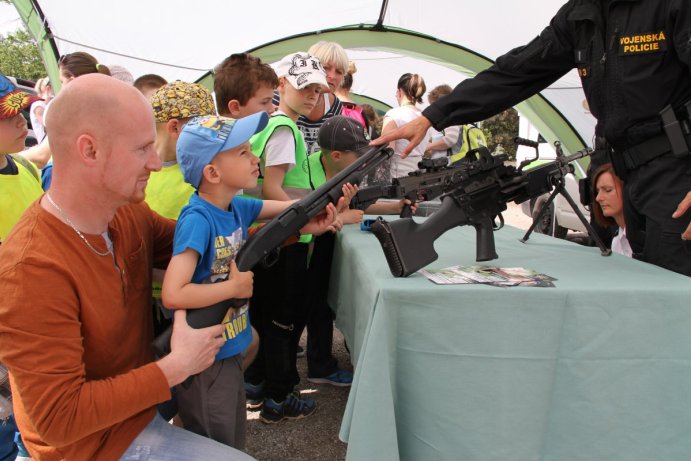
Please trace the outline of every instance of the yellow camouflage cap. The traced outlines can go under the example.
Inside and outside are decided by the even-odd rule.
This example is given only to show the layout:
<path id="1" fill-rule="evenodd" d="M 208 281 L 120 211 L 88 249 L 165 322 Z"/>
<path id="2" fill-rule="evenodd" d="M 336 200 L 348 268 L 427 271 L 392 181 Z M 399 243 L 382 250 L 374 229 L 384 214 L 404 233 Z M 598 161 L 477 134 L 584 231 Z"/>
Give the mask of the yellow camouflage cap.
<path id="1" fill-rule="evenodd" d="M 166 122 L 174 118 L 179 119 L 199 116 L 216 115 L 213 98 L 210 92 L 205 88 L 198 84 L 185 82 L 177 80 L 163 86 L 154 93 L 151 97 L 151 102 L 155 117 L 156 122 Z"/>

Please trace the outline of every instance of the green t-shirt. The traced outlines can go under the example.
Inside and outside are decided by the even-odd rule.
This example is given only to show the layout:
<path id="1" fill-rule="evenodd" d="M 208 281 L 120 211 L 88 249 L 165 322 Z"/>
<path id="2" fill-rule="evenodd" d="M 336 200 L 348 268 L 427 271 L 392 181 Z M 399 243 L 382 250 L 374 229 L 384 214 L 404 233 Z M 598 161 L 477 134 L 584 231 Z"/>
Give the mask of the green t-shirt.
<path id="1" fill-rule="evenodd" d="M 151 173 L 145 193 L 145 200 L 152 210 L 165 217 L 172 219 L 177 219 L 182 209 L 189 201 L 190 196 L 194 193 L 194 188 L 185 182 L 181 171 L 178 164 L 176 164 L 164 167 L 159 171 Z"/>

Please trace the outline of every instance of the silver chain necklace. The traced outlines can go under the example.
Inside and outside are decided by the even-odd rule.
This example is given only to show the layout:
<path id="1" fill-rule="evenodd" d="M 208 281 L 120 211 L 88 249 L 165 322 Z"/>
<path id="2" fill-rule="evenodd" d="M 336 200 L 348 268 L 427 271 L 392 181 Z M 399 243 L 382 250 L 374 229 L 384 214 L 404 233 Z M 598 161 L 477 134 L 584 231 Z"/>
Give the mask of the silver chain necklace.
<path id="1" fill-rule="evenodd" d="M 68 224 L 79 236 L 87 245 L 91 251 L 100 256 L 108 256 L 111 252 L 109 247 L 106 252 L 100 252 L 92 246 L 92 245 L 73 223 L 67 216 L 61 208 L 56 204 L 48 192 L 45 195 L 48 200 L 51 204 L 58 212 L 60 215 Z"/>

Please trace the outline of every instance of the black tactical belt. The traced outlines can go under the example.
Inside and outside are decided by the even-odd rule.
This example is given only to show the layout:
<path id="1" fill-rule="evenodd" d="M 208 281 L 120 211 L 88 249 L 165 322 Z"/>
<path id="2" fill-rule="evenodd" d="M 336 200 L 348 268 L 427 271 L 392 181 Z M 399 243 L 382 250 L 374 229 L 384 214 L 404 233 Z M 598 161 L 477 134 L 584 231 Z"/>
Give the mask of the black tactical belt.
<path id="1" fill-rule="evenodd" d="M 672 148 L 668 138 L 665 134 L 661 134 L 629 148 L 623 151 L 618 151 L 612 156 L 614 161 L 627 170 L 633 170 L 664 154 L 671 152 Z M 691 145 L 691 136 L 686 137 L 687 144 Z"/>

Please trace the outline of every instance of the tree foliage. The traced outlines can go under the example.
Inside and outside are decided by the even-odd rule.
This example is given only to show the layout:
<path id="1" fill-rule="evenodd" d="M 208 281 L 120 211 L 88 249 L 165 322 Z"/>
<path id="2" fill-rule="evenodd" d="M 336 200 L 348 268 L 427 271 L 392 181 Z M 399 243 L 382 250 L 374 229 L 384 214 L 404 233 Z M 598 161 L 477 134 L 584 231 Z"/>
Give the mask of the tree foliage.
<path id="1" fill-rule="evenodd" d="M 32 37 L 25 29 L 21 28 L 16 31 L 5 36 L 0 36 L 0 71 L 2 74 L 35 81 L 47 74 L 39 54 L 37 45 L 35 41 Z"/>
<path id="2" fill-rule="evenodd" d="M 498 148 L 508 154 L 510 159 L 515 159 L 517 147 L 512 140 L 518 135 L 519 129 L 518 125 L 519 121 L 519 117 L 518 113 L 515 109 L 511 108 L 503 112 L 482 122 L 481 127 L 487 140 L 489 149 L 492 153 Z"/>

